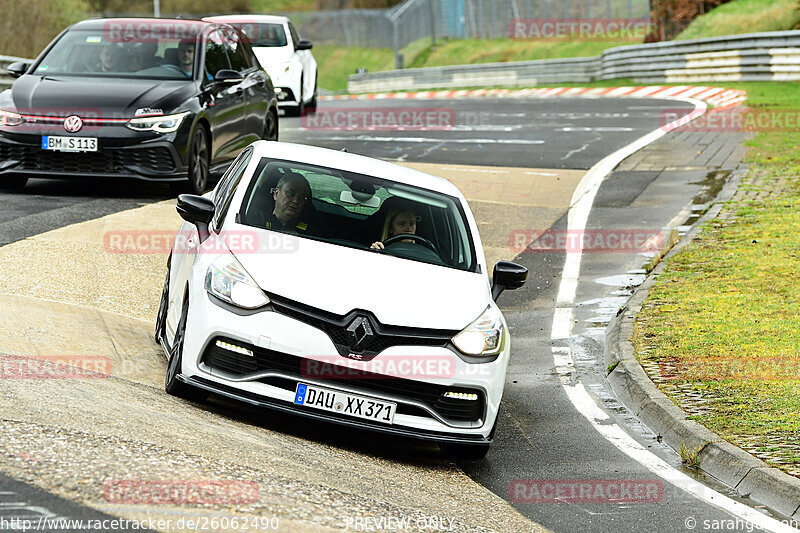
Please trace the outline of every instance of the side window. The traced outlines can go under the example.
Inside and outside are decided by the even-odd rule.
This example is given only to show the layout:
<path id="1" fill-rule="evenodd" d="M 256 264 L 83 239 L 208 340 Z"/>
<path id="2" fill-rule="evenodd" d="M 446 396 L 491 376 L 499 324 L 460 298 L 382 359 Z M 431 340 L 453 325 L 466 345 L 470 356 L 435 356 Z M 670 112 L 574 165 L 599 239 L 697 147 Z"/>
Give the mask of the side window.
<path id="1" fill-rule="evenodd" d="M 246 50 L 245 46 L 241 41 L 238 34 L 234 32 L 226 32 L 226 51 L 228 52 L 231 68 L 239 72 L 243 72 L 249 69 L 251 66 Z"/>
<path id="2" fill-rule="evenodd" d="M 214 219 L 214 228 L 220 229 L 221 224 L 228 212 L 232 199 L 237 188 L 243 177 L 244 172 L 250 161 L 252 156 L 252 150 L 248 150 L 243 152 L 233 165 L 227 177 L 220 183 L 220 187 L 215 197 L 216 213 Z"/>
<path id="3" fill-rule="evenodd" d="M 205 60 L 205 68 L 207 77 L 209 80 L 213 78 L 220 69 L 231 69 L 226 53 L 223 37 L 218 30 L 211 33 L 208 38 L 206 45 Z"/>
<path id="4" fill-rule="evenodd" d="M 291 22 L 289 22 L 288 25 L 293 43 L 293 46 L 296 50 L 299 40 L 300 42 L 300 38 L 298 33 L 295 28 Z"/>

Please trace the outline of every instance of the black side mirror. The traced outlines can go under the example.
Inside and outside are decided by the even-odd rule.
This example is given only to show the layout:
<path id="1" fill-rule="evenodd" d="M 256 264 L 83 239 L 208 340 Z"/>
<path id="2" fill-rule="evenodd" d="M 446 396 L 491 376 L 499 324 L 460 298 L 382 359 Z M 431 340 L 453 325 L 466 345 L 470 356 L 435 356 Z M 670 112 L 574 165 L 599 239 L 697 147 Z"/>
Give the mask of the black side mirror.
<path id="1" fill-rule="evenodd" d="M 201 196 L 186 194 L 182 194 L 178 196 L 177 211 L 184 220 L 193 224 L 197 227 L 201 243 L 205 241 L 209 235 L 208 227 L 213 217 L 215 210 L 214 204 L 212 200 Z"/>
<path id="2" fill-rule="evenodd" d="M 234 70 L 228 69 L 221 69 L 215 74 L 214 78 L 214 82 L 218 83 L 229 84 L 234 84 L 242 82 L 244 79 L 243 75 L 239 72 Z"/>
<path id="3" fill-rule="evenodd" d="M 528 275 L 528 269 L 520 264 L 507 261 L 500 261 L 495 264 L 493 272 L 492 297 L 495 302 L 505 289 L 512 290 L 522 287 L 526 282 Z"/>
<path id="4" fill-rule="evenodd" d="M 30 65 L 25 62 L 19 61 L 9 64 L 7 67 L 7 73 L 14 78 L 18 78 L 24 74 L 28 69 Z"/>
<path id="5" fill-rule="evenodd" d="M 296 49 L 298 51 L 306 50 L 310 50 L 313 48 L 313 44 L 311 41 L 307 40 L 299 40 L 297 44 Z"/>

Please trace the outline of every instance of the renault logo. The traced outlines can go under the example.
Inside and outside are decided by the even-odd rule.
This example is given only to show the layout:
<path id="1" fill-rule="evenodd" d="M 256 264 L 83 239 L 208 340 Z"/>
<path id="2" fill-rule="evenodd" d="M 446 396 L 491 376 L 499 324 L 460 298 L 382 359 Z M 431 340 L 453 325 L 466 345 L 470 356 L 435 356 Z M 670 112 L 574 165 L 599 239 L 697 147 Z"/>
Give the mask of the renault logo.
<path id="1" fill-rule="evenodd" d="M 362 316 L 358 316 L 350 323 L 346 329 L 348 344 L 351 350 L 359 350 L 375 336 L 368 318 Z"/>
<path id="2" fill-rule="evenodd" d="M 79 116 L 75 115 L 71 115 L 65 119 L 64 124 L 64 129 L 68 132 L 73 133 L 77 132 L 81 130 L 83 126 L 83 121 Z"/>

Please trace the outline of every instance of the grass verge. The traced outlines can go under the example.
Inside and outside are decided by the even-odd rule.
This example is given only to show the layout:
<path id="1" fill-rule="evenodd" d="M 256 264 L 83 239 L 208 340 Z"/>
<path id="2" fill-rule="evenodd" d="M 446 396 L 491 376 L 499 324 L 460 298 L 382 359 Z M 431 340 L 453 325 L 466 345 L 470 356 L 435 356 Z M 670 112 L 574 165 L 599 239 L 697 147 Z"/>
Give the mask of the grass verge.
<path id="1" fill-rule="evenodd" d="M 738 193 L 717 219 L 708 223 L 695 241 L 667 261 L 667 267 L 650 293 L 635 325 L 634 344 L 638 358 L 662 390 L 696 420 L 726 439 L 791 474 L 800 476 L 800 291 L 796 290 L 800 281 L 800 161 L 800 131 L 759 132 L 750 142 L 746 161 L 752 166 Z M 800 94 L 793 83 L 768 82 L 733 85 L 748 90 L 748 105 L 777 113 L 800 113 Z"/>
<path id="2" fill-rule="evenodd" d="M 538 42 L 501 39 L 479 40 L 475 39 L 457 40 L 440 40 L 434 44 L 427 38 L 411 43 L 401 50 L 405 66 L 409 68 L 418 68 L 465 64 L 474 64 L 545 59 L 596 56 L 606 49 L 630 43 L 602 41 L 562 42 Z M 394 69 L 394 54 L 391 48 L 370 48 L 315 45 L 314 53 L 319 69 L 319 86 L 335 92 L 347 90 L 347 77 L 355 73 L 357 68 L 367 68 L 370 73 Z"/>
<path id="3" fill-rule="evenodd" d="M 675 40 L 694 39 L 727 35 L 796 29 L 800 23 L 800 11 L 796 0 L 734 0 L 716 7 L 706 14 L 695 19 L 691 23 Z"/>

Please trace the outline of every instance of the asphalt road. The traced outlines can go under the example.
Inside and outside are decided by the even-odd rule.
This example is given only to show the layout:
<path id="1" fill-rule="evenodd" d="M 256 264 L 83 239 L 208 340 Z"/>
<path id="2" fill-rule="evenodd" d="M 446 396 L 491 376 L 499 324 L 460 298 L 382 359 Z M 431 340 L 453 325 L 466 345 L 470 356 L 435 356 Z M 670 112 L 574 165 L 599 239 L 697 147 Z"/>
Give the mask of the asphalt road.
<path id="1" fill-rule="evenodd" d="M 637 441 L 679 469 L 680 458 L 640 425 L 613 399 L 603 381 L 602 330 L 628 292 L 644 259 L 640 254 L 595 254 L 585 260 L 577 294 L 580 303 L 570 343 L 582 362 L 569 376 L 555 372 L 550 334 L 556 294 L 563 264 L 563 253 L 522 253 L 516 259 L 530 268 L 531 275 L 525 288 L 500 298 L 515 341 L 496 442 L 485 461 L 460 464 L 468 474 L 507 501 L 514 480 L 638 481 L 658 483 L 664 490 L 653 503 L 513 503 L 519 511 L 554 531 L 684 531 L 690 516 L 702 526 L 704 520 L 717 520 L 725 531 L 748 531 L 747 524 L 736 527 L 734 515 L 702 502 L 654 475 L 602 437 L 567 397 L 562 381 L 584 381 L 615 422 L 626 428 Z M 479 99 L 459 101 L 377 102 L 349 101 L 323 102 L 319 111 L 356 112 L 364 108 L 384 110 L 434 109 L 451 118 L 444 131 L 439 123 L 431 130 L 386 131 L 378 127 L 366 131 L 330 130 L 297 119 L 281 118 L 281 140 L 314 144 L 397 161 L 552 168 L 587 169 L 605 156 L 660 126 L 662 110 L 689 107 L 672 102 L 640 99 Z M 33 180 L 23 192 L 0 194 L 0 245 L 54 228 L 170 197 L 166 187 L 131 183 L 119 184 Z M 601 188 L 589 228 L 662 228 L 708 186 L 697 174 L 648 172 L 632 168 L 631 174 L 616 173 Z M 305 438 L 330 440 L 336 445 L 365 447 L 346 432 L 294 429 L 289 432 Z M 394 447 L 387 439 L 376 438 L 370 446 Z M 245 411 L 238 417 L 246 421 L 257 418 L 257 414 Z M 567 227 L 564 217 L 553 228 Z M 207 414 L 214 415 L 219 407 L 210 407 Z"/>

